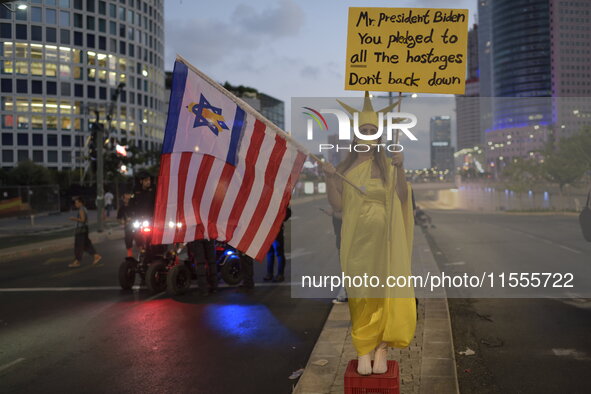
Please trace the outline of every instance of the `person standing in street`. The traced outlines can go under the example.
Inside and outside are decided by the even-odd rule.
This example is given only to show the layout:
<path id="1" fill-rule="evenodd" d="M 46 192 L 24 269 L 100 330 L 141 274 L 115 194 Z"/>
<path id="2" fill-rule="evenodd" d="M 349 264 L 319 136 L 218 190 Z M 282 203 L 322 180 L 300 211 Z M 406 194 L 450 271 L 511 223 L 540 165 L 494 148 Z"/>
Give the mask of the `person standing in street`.
<path id="1" fill-rule="evenodd" d="M 110 213 L 113 208 L 113 204 L 114 196 L 110 191 L 107 191 L 104 195 L 104 200 L 106 215 L 107 218 L 110 217 Z"/>
<path id="2" fill-rule="evenodd" d="M 195 271 L 199 292 L 203 297 L 217 292 L 217 270 L 215 256 L 215 247 L 214 240 L 202 239 L 189 242 L 187 245 L 189 256 L 195 265 Z"/>
<path id="3" fill-rule="evenodd" d="M 284 224 L 291 216 L 291 210 L 289 205 L 286 210 L 286 215 L 283 221 L 279 232 L 275 240 L 272 244 L 267 254 L 267 275 L 262 279 L 265 281 L 282 282 L 286 279 L 284 278 L 285 262 L 286 260 L 285 255 Z M 274 265 L 275 255 L 277 258 L 277 276 L 274 278 Z"/>
<path id="4" fill-rule="evenodd" d="M 131 224 L 130 204 L 131 194 L 129 193 L 125 193 L 122 198 L 122 202 L 117 213 L 117 218 L 124 229 L 124 240 L 127 252 L 127 257 L 133 257 L 133 249 L 132 251 L 134 234 Z"/>
<path id="5" fill-rule="evenodd" d="M 74 268 L 80 267 L 82 258 L 85 251 L 93 256 L 93 265 L 97 265 L 101 261 L 102 257 L 96 251 L 89 237 L 88 216 L 87 211 L 82 198 L 77 196 L 74 201 L 75 207 L 77 208 L 78 212 L 77 216 L 69 218 L 71 220 L 76 222 L 75 233 L 75 260 L 67 267 Z"/>

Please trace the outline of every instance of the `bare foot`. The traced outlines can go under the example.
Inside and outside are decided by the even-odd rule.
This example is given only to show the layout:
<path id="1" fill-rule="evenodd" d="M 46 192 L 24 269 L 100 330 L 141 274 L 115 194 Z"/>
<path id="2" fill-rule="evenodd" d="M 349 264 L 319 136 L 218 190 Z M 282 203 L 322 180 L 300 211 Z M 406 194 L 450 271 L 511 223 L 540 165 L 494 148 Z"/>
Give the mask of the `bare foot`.
<path id="1" fill-rule="evenodd" d="M 361 375 L 371 375 L 372 371 L 371 362 L 371 358 L 370 354 L 367 354 L 362 356 L 358 356 L 358 362 L 357 373 Z"/>
<path id="2" fill-rule="evenodd" d="M 383 374 L 387 372 L 387 354 L 388 350 L 387 347 L 387 343 L 383 342 L 376 348 L 374 357 L 373 372 L 375 374 Z"/>

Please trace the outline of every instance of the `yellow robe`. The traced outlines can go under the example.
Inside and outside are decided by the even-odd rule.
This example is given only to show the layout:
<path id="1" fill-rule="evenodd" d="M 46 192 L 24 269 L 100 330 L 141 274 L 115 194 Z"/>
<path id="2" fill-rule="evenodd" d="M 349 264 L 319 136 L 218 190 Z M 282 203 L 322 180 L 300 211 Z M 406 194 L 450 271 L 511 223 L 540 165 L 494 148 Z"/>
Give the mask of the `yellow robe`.
<path id="1" fill-rule="evenodd" d="M 416 305 L 412 285 L 403 288 L 384 286 L 388 276 L 411 276 L 411 263 L 414 223 L 412 208 L 412 191 L 408 182 L 408 199 L 402 205 L 394 189 L 395 179 L 394 168 L 388 163 L 387 170 L 388 183 L 384 185 L 380 178 L 371 179 L 371 165 L 374 159 L 370 159 L 349 170 L 345 175 L 352 183 L 360 187 L 366 192 L 365 196 L 344 182 L 342 199 L 343 217 L 340 259 L 344 274 L 350 277 L 367 275 L 379 277 L 380 283 L 378 287 L 365 287 L 347 286 L 352 324 L 352 341 L 359 355 L 369 354 L 380 342 L 387 342 L 389 346 L 401 348 L 409 345 L 414 336 L 416 325 Z"/>

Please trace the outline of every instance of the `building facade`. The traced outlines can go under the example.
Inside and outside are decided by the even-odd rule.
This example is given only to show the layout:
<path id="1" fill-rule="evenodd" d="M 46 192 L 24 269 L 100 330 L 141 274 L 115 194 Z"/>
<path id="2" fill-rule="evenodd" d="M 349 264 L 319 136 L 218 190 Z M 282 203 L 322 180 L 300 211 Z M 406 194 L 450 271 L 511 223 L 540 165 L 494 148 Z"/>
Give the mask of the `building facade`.
<path id="1" fill-rule="evenodd" d="M 88 159 L 85 145 L 89 135 L 89 123 L 95 121 L 95 110 L 110 133 L 108 137 L 123 145 L 134 145 L 143 150 L 159 150 L 162 141 L 165 118 L 164 87 L 164 27 L 163 0 L 30 0 L 27 9 L 13 12 L 0 6 L 0 128 L 1 137 L 0 166 L 10 168 L 25 160 L 32 160 L 49 168 L 68 169 L 88 166 Z M 125 85 L 114 104 L 111 125 L 105 123 L 114 90 L 121 84 Z"/>
<path id="2" fill-rule="evenodd" d="M 454 167 L 454 160 L 453 156 L 454 150 L 451 144 L 451 116 L 435 116 L 430 119 L 430 141 L 431 167 L 443 171 L 453 171 Z"/>
<path id="3" fill-rule="evenodd" d="M 591 123 L 591 108 L 588 97 L 591 92 L 591 26 L 589 22 L 591 14 L 591 2 L 583 0 L 576 1 L 560 0 L 481 0 L 479 11 L 484 10 L 486 19 L 480 14 L 481 22 L 490 21 L 490 26 L 485 30 L 481 24 L 480 48 L 485 48 L 490 59 L 489 63 L 481 56 L 481 64 L 491 65 L 490 73 L 485 77 L 481 67 L 481 92 L 484 87 L 484 78 L 493 80 L 491 92 L 496 97 L 490 101 L 489 109 L 493 115 L 485 134 L 486 163 L 490 171 L 497 173 L 509 162 L 517 158 L 530 157 L 544 160 L 540 153 L 549 141 L 555 141 L 578 132 L 581 127 Z"/>

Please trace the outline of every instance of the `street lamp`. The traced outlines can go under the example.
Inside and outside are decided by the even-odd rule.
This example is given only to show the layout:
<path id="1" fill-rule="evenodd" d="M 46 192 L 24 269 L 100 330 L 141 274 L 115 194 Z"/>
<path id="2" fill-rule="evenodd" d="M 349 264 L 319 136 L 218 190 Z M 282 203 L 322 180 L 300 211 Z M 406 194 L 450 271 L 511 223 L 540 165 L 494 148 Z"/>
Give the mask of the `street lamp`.
<path id="1" fill-rule="evenodd" d="M 2 5 L 10 11 L 13 12 L 15 12 L 16 11 L 7 4 L 14 3 L 15 3 L 16 6 L 18 10 L 26 10 L 28 7 L 26 3 L 22 1 L 0 1 Z"/>

